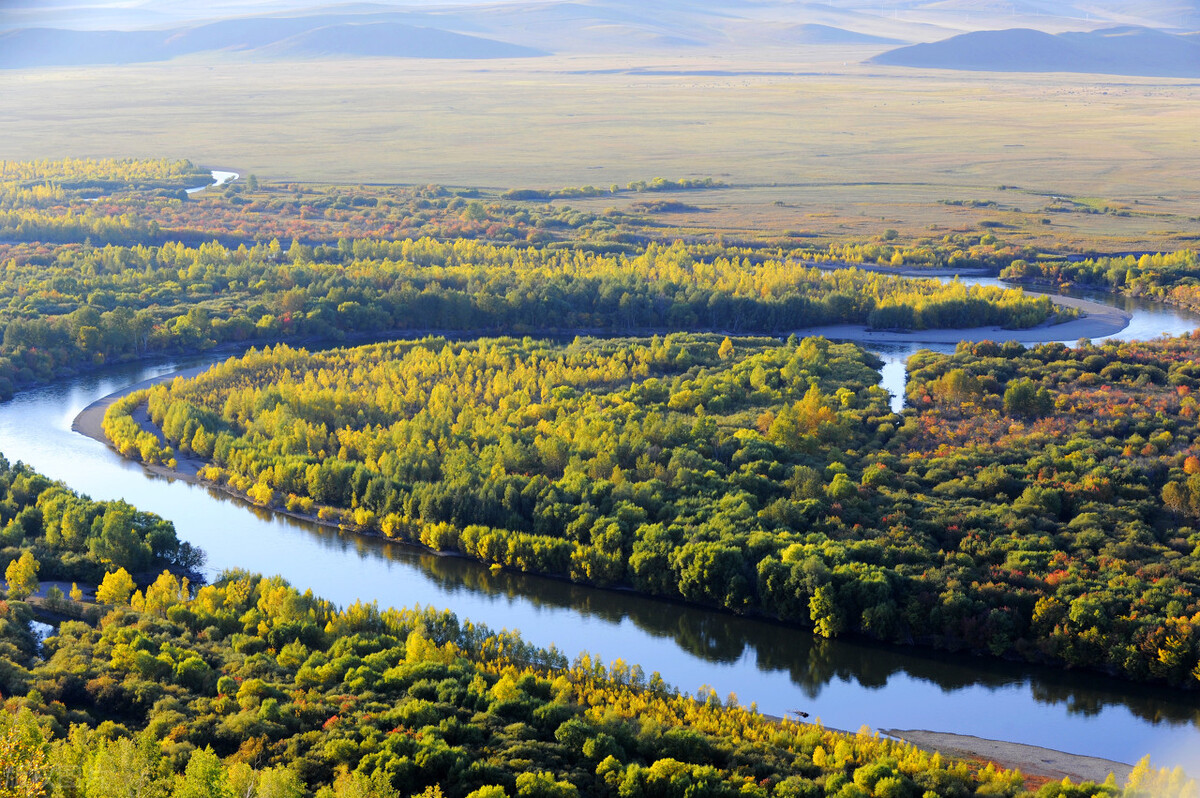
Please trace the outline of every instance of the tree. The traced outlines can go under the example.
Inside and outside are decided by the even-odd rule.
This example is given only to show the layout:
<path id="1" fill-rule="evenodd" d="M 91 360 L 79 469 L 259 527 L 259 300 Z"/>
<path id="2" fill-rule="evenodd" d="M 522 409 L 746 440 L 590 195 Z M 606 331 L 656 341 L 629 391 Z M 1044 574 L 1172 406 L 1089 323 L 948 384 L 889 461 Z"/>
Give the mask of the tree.
<path id="1" fill-rule="evenodd" d="M 1044 387 L 1040 387 L 1032 380 L 1028 378 L 1023 378 L 1009 383 L 1004 395 L 1003 401 L 1005 413 L 1012 415 L 1037 416 L 1045 414 L 1053 408 L 1053 401 L 1048 390 Z"/>
<path id="2" fill-rule="evenodd" d="M 725 337 L 718 350 L 718 355 L 722 360 L 726 360 L 733 356 L 734 352 L 734 346 L 729 337 Z"/>
<path id="3" fill-rule="evenodd" d="M 117 605 L 123 605 L 128 603 L 136 587 L 132 577 L 123 567 L 119 571 L 107 573 L 96 591 L 96 598 L 99 603 Z"/>
<path id="4" fill-rule="evenodd" d="M 138 571 L 147 568 L 153 559 L 153 552 L 150 546 L 141 539 L 134 527 L 134 508 L 122 502 L 110 506 L 105 512 L 99 524 L 99 534 L 88 542 L 91 553 L 103 562 L 123 569 L 128 568 Z"/>
<path id="5" fill-rule="evenodd" d="M 962 402 L 976 398 L 983 392 L 981 383 L 977 377 L 969 374 L 960 367 L 947 372 L 942 378 L 933 382 L 930 387 L 934 389 L 936 395 L 953 402 Z"/>
<path id="6" fill-rule="evenodd" d="M 845 628 L 845 619 L 838 603 L 835 589 L 829 585 L 818 586 L 809 601 L 810 617 L 814 624 L 814 631 L 820 636 L 830 638 L 838 636 Z"/>
<path id="7" fill-rule="evenodd" d="M 47 743 L 44 733 L 28 710 L 22 710 L 19 715 L 6 711 L 0 713 L 0 795 L 15 798 L 38 798 L 49 793 L 52 766 L 47 753 Z"/>
<path id="8" fill-rule="evenodd" d="M 30 551 L 25 551 L 19 558 L 10 562 L 5 572 L 8 597 L 15 600 L 23 600 L 37 591 L 40 586 L 37 578 L 37 574 L 40 564 L 33 556 Z"/>
<path id="9" fill-rule="evenodd" d="M 211 748 L 194 751 L 190 758 L 184 774 L 173 794 L 177 798 L 233 798 L 233 792 L 227 776 L 219 758 L 213 753 Z"/>
<path id="10" fill-rule="evenodd" d="M 153 738 L 142 737 L 137 740 L 126 738 L 106 740 L 93 731 L 90 735 L 81 727 L 72 733 L 72 744 L 93 749 L 83 762 L 78 784 L 79 795 L 95 796 L 99 798 L 123 798 L 127 796 L 161 796 L 160 779 L 161 751 Z"/>
<path id="11" fill-rule="evenodd" d="M 50 587 L 47 592 L 45 599 L 46 605 L 50 608 L 57 611 L 62 609 L 65 596 L 61 588 L 56 585 Z"/>

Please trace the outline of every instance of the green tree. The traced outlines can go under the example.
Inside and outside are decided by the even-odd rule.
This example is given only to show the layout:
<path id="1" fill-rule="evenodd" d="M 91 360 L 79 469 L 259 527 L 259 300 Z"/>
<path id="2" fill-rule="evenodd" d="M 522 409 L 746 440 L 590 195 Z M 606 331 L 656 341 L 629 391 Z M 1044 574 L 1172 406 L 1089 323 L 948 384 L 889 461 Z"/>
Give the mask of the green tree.
<path id="1" fill-rule="evenodd" d="M 173 798 L 235 798 L 227 775 L 220 760 L 210 748 L 194 752 L 189 760 L 183 776 L 173 794 Z"/>
<path id="2" fill-rule="evenodd" d="M 837 595 L 835 589 L 829 585 L 823 585 L 816 588 L 809 602 L 810 616 L 814 624 L 814 629 L 818 635 L 829 638 L 836 637 L 844 630 L 845 622 L 842 611 L 837 602 Z"/>
<path id="3" fill-rule="evenodd" d="M 143 570 L 149 566 L 153 556 L 153 550 L 138 534 L 134 526 L 134 511 L 132 507 L 122 502 L 110 506 L 99 520 L 99 534 L 91 539 L 88 545 L 92 554 L 106 564 L 138 571 Z"/>
<path id="4" fill-rule="evenodd" d="M 1022 378 L 1010 382 L 1004 394 L 1003 400 L 1004 410 L 1008 415 L 1039 416 L 1048 413 L 1053 407 L 1053 400 L 1048 390 L 1044 387 L 1040 387 L 1032 379 Z"/>
<path id="5" fill-rule="evenodd" d="M 163 779 L 161 752 L 156 741 L 144 735 L 136 741 L 128 738 L 105 740 L 94 732 L 89 733 L 82 728 L 72 733 L 71 742 L 86 751 L 79 778 L 80 794 L 97 798 L 166 798 L 167 792 Z"/>

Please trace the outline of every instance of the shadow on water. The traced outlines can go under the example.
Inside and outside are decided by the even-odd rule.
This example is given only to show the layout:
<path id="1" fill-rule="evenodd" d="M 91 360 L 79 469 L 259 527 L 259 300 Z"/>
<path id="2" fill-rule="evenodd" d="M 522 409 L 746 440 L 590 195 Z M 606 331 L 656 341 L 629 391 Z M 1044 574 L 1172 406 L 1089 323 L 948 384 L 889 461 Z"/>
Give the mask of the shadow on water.
<path id="1" fill-rule="evenodd" d="M 883 690 L 900 675 L 934 685 L 945 694 L 970 688 L 1024 688 L 1038 703 L 1060 706 L 1072 716 L 1095 717 L 1108 707 L 1123 707 L 1136 717 L 1155 724 L 1200 726 L 1200 694 L 1179 692 L 1091 674 L 922 649 L 886 646 L 868 641 L 819 638 L 807 630 L 777 622 L 642 596 L 630 591 L 598 589 L 551 578 L 490 568 L 462 557 L 438 555 L 419 547 L 345 532 L 287 516 L 280 516 L 209 488 L 209 495 L 221 502 L 235 502 L 263 521 L 280 521 L 306 532 L 326 550 L 363 559 L 380 558 L 419 571 L 440 588 L 442 598 L 468 594 L 562 610 L 615 625 L 628 621 L 651 637 L 671 641 L 677 648 L 708 663 L 732 664 L 752 655 L 757 671 L 782 673 L 810 699 L 816 700 L 832 682 L 849 682 L 870 690 Z"/>

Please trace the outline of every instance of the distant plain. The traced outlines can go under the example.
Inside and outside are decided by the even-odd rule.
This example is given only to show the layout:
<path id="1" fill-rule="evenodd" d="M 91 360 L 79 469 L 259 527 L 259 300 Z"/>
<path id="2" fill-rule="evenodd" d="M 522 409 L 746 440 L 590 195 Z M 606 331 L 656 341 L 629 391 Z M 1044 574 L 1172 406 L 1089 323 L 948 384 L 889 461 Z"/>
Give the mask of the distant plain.
<path id="1" fill-rule="evenodd" d="M 1052 73 L 997 74 L 904 68 L 863 63 L 891 44 L 799 44 L 761 40 L 722 47 L 631 43 L 608 52 L 564 52 L 546 57 L 486 60 L 375 58 L 262 61 L 236 52 L 145 64 L 6 70 L 0 96 L 5 122 L 2 158 L 171 155 L 283 182 L 438 184 L 492 188 L 620 185 L 654 177 L 713 177 L 731 188 L 689 193 L 684 201 L 703 210 L 662 216 L 668 226 L 723 232 L 770 231 L 831 240 L 863 240 L 892 227 L 909 239 L 988 227 L 1005 239 L 1063 251 L 1093 248 L 1110 252 L 1195 247 L 1200 235 L 1200 131 L 1196 124 L 1200 82 L 1186 79 Z M 573 206 L 620 207 L 639 198 L 622 195 L 566 201 Z M 867 32 L 882 36 L 891 30 L 881 22 Z"/>

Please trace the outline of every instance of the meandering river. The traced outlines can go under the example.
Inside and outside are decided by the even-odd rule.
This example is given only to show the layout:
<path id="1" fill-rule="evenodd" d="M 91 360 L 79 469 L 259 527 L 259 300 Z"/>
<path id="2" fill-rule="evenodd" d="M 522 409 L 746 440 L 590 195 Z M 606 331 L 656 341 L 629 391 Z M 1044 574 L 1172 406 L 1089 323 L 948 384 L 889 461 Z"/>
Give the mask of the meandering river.
<path id="1" fill-rule="evenodd" d="M 203 191 L 209 188 L 215 188 L 239 178 L 240 176 L 237 172 L 218 170 L 212 170 L 213 183 L 184 190 L 188 194 L 192 194 Z"/>
<path id="2" fill-rule="evenodd" d="M 1182 694 L 1101 677 L 934 652 L 819 639 L 801 629 L 637 596 L 487 568 L 459 558 L 441 557 L 402 545 L 340 533 L 250 507 L 204 487 L 154 476 L 94 441 L 71 431 L 72 419 L 93 401 L 140 380 L 216 359 L 200 357 L 118 368 L 22 393 L 0 408 L 0 451 L 98 499 L 122 499 L 173 520 L 181 537 L 207 550 L 210 574 L 233 567 L 283 576 L 293 584 L 344 605 L 360 599 L 388 606 L 431 605 L 497 628 L 516 629 L 536 645 L 555 645 L 569 656 L 585 651 L 659 671 L 667 681 L 691 692 L 705 685 L 777 715 L 800 710 L 834 728 L 921 728 L 1020 742 L 1132 763 L 1149 752 L 1158 764 L 1184 765 L 1200 773 L 1200 693 Z M 1199 316 L 1148 303 L 1102 296 L 1134 313 L 1132 323 L 1117 337 L 1146 338 L 1189 331 L 1200 325 Z M 903 362 L 919 343 L 883 348 L 885 386 L 900 396 L 903 392 Z"/>

